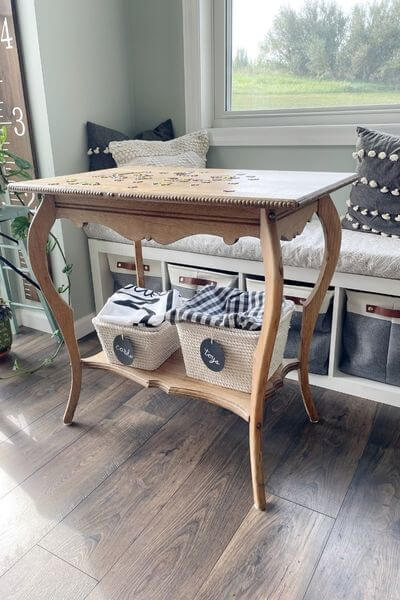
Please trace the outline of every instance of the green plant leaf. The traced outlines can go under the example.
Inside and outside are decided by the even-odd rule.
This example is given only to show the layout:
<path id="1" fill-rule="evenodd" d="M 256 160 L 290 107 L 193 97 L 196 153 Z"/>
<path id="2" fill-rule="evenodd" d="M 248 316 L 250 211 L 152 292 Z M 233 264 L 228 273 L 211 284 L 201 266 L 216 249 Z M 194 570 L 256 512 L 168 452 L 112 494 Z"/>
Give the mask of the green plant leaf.
<path id="1" fill-rule="evenodd" d="M 58 343 L 63 343 L 63 337 L 61 331 L 58 329 L 53 332 L 51 337 L 54 338 L 55 338 L 60 342 Z"/>
<path id="2" fill-rule="evenodd" d="M 4 154 L 13 159 L 15 163 L 20 169 L 25 170 L 31 169 L 32 167 L 31 163 L 8 150 L 3 150 Z"/>
<path id="3" fill-rule="evenodd" d="M 14 219 L 11 224 L 11 233 L 16 239 L 23 240 L 27 238 L 30 222 L 29 218 L 26 216 L 19 216 Z"/>
<path id="4" fill-rule="evenodd" d="M 0 129 L 0 145 L 3 145 L 7 140 L 7 129 L 5 126 L 1 126 Z"/>
<path id="5" fill-rule="evenodd" d="M 46 244 L 46 254 L 50 254 L 54 249 L 56 247 L 56 243 L 51 241 L 49 238 Z"/>
<path id="6" fill-rule="evenodd" d="M 62 273 L 69 275 L 72 273 L 73 265 L 74 264 L 69 264 L 67 263 L 62 270 Z"/>

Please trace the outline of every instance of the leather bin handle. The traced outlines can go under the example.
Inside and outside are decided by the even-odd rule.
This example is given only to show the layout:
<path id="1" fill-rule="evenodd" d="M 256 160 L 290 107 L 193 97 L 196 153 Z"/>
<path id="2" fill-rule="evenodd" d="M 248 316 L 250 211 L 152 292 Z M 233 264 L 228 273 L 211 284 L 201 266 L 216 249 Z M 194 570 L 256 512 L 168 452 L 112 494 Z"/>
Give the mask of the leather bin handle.
<path id="1" fill-rule="evenodd" d="M 294 304 L 299 306 L 303 306 L 306 301 L 306 298 L 302 298 L 293 296 L 285 295 L 285 298 L 288 300 L 292 301 Z"/>
<path id="2" fill-rule="evenodd" d="M 366 312 L 371 313 L 391 318 L 399 318 L 400 320 L 400 309 L 392 309 L 379 306 L 375 305 L 367 304 L 366 307 Z"/>
<path id="3" fill-rule="evenodd" d="M 215 281 L 205 279 L 189 277 L 185 276 L 179 276 L 179 283 L 189 284 L 194 285 L 200 286 L 211 285 L 211 284 L 215 285 L 218 283 Z"/>
<path id="4" fill-rule="evenodd" d="M 136 264 L 135 262 L 131 262 L 117 261 L 117 268 L 123 268 L 121 269 L 136 271 Z M 150 268 L 149 265 L 143 265 L 143 270 L 147 272 L 151 269 Z"/>

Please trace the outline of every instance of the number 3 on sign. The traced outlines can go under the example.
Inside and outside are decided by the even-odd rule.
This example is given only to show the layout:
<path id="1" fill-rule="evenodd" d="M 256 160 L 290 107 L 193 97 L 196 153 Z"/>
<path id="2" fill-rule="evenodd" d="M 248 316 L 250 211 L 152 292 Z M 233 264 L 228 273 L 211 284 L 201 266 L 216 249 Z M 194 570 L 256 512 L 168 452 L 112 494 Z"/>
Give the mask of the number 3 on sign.
<path id="1" fill-rule="evenodd" d="M 25 133 L 25 125 L 23 120 L 24 114 L 23 116 L 23 111 L 18 107 L 17 106 L 13 108 L 12 113 L 15 118 L 16 123 L 20 126 L 14 127 L 14 131 L 17 136 L 23 136 Z"/>
<path id="2" fill-rule="evenodd" d="M 7 17 L 5 17 L 3 23 L 0 40 L 1 42 L 6 44 L 6 49 L 12 49 L 13 47 L 11 43 L 12 39 L 14 39 L 10 36 Z"/>

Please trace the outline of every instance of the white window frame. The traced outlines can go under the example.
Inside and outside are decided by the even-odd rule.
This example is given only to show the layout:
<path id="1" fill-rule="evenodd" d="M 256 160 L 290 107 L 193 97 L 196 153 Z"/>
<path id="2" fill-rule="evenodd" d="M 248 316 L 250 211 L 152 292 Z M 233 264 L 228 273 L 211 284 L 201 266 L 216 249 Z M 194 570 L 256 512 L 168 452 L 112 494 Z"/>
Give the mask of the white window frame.
<path id="1" fill-rule="evenodd" d="M 362 125 L 400 135 L 400 104 L 386 108 L 379 106 L 308 109 L 295 109 L 263 111 L 227 111 L 225 105 L 225 92 L 229 75 L 225 67 L 225 56 L 227 49 L 226 39 L 227 35 L 225 9 L 230 0 L 182 0 L 185 78 L 185 107 L 187 132 L 207 128 L 210 134 L 211 144 L 217 146 L 269 146 L 306 145 L 314 146 L 347 145 L 354 145 L 355 125 Z"/>

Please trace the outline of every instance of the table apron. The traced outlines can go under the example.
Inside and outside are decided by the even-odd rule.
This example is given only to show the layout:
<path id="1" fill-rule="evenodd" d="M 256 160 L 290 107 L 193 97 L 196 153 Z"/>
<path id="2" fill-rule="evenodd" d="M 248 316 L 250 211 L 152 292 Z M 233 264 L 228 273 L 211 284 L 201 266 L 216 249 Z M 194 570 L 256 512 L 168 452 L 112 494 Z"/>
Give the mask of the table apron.
<path id="1" fill-rule="evenodd" d="M 76 209 L 56 207 L 56 218 L 66 218 L 73 222 L 76 226 L 81 227 L 88 223 L 96 223 L 109 227 L 124 237 L 133 241 L 144 239 L 151 239 L 161 244 L 169 244 L 188 236 L 199 234 L 207 234 L 221 236 L 227 244 L 233 244 L 240 238 L 244 236 L 251 236 L 259 238 L 260 232 L 259 210 L 255 214 L 252 220 L 236 218 L 233 210 L 230 215 L 205 215 L 201 218 L 197 215 L 186 214 L 174 215 L 169 214 L 168 207 L 164 207 L 164 214 L 145 215 L 141 213 L 133 212 L 120 214 L 115 212 L 105 213 L 104 210 L 99 211 L 83 209 Z"/>

